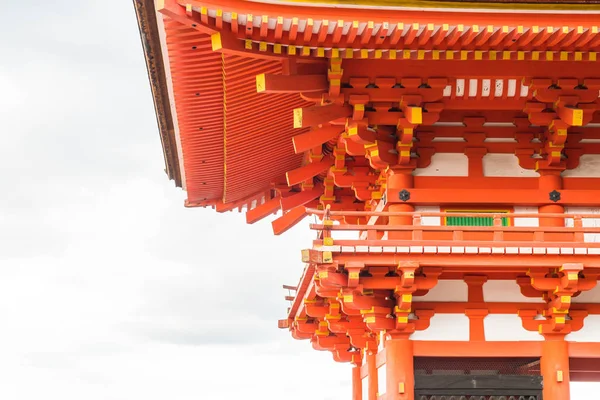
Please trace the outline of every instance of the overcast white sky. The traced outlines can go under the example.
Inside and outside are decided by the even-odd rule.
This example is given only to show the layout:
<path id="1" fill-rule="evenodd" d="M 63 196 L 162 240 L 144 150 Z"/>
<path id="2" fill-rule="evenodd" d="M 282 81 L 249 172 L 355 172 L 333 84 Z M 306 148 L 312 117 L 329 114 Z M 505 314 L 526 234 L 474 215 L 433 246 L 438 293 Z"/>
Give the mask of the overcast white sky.
<path id="1" fill-rule="evenodd" d="M 285 315 L 283 283 L 296 284 L 301 272 L 300 249 L 309 245 L 312 234 L 302 225 L 280 237 L 273 237 L 268 221 L 247 227 L 242 214 L 217 214 L 210 210 L 183 208 L 184 194 L 167 181 L 133 6 L 129 0 L 37 1 L 3 3 L 0 33 L 0 119 L 3 144 L 0 148 L 0 175 L 4 189 L 0 199 L 0 399 L 14 400 L 47 399 L 76 400 L 257 398 L 266 399 L 350 399 L 350 366 L 334 363 L 329 353 L 313 351 L 308 342 L 293 340 L 288 332 L 277 330 L 277 320 Z"/>

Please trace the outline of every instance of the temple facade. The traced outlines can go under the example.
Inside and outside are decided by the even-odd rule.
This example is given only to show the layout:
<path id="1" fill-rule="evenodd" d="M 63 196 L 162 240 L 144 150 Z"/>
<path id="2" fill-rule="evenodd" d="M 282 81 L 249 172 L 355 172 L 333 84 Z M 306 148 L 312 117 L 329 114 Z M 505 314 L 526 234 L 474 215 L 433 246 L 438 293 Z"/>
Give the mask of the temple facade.
<path id="1" fill-rule="evenodd" d="M 499 2 L 427 1 L 251 1 L 134 0 L 165 154 L 166 174 L 187 192 L 186 207 L 211 207 L 218 212 L 244 210 L 248 224 L 271 217 L 274 234 L 282 234 L 309 215 L 318 216 L 319 222 L 310 225 L 318 237 L 301 252 L 304 269 L 297 285 L 286 286 L 291 304 L 279 326 L 314 349 L 331 352 L 333 360 L 351 365 L 353 400 L 472 400 L 568 400 L 570 381 L 600 381 L 600 137 L 600 34 L 600 3 L 592 1 Z"/>

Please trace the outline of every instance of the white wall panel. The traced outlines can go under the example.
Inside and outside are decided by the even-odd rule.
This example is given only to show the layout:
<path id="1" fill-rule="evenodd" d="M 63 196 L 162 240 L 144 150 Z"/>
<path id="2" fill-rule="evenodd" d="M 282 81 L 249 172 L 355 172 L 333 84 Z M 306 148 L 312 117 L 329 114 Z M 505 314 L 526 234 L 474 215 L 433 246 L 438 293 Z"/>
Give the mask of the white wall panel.
<path id="1" fill-rule="evenodd" d="M 416 176 L 461 176 L 465 177 L 468 176 L 468 160 L 467 156 L 461 153 L 437 153 L 432 156 L 430 165 L 425 168 L 415 168 L 413 175 Z"/>
<path id="2" fill-rule="evenodd" d="M 585 318 L 583 328 L 579 331 L 571 333 L 566 336 L 566 340 L 570 341 L 587 342 L 600 342 L 600 315 L 590 315 Z"/>
<path id="3" fill-rule="evenodd" d="M 483 160 L 483 172 L 484 176 L 495 177 L 539 177 L 539 173 L 532 170 L 522 168 L 519 164 L 518 158 L 513 154 L 503 154 L 492 153 L 484 155 Z"/>
<path id="4" fill-rule="evenodd" d="M 489 280 L 483 285 L 484 302 L 514 302 L 537 303 L 541 303 L 543 302 L 541 298 L 531 298 L 524 296 L 521 294 L 519 285 L 513 280 Z"/>
<path id="5" fill-rule="evenodd" d="M 597 284 L 594 288 L 588 291 L 584 291 L 579 294 L 579 296 L 572 298 L 572 303 L 600 303 L 600 285 Z M 600 331 L 599 334 L 600 336 Z"/>
<path id="6" fill-rule="evenodd" d="M 491 314 L 485 317 L 484 321 L 485 337 L 487 341 L 536 341 L 543 340 L 542 336 L 536 332 L 527 331 L 523 326 L 521 318 L 515 314 Z"/>
<path id="7" fill-rule="evenodd" d="M 522 218 L 518 217 L 514 217 L 514 226 L 519 227 L 539 227 L 539 220 L 536 218 L 524 217 Z M 514 207 L 514 214 L 537 214 L 539 210 L 537 207 Z"/>
<path id="8" fill-rule="evenodd" d="M 579 164 L 577 168 L 571 170 L 567 170 L 562 173 L 562 177 L 600 177 L 600 155 L 596 154 L 587 154 L 581 156 Z"/>
<path id="9" fill-rule="evenodd" d="M 429 328 L 423 331 L 417 331 L 411 336 L 411 340 L 449 341 L 469 341 L 469 318 L 463 314 L 436 314 L 431 319 Z"/>
<path id="10" fill-rule="evenodd" d="M 421 225 L 428 226 L 441 226 L 441 217 L 429 216 L 422 216 L 421 219 Z M 415 206 L 415 212 L 440 212 L 440 206 Z"/>
<path id="11" fill-rule="evenodd" d="M 413 302 L 464 302 L 468 301 L 468 292 L 466 283 L 462 280 L 440 280 L 435 287 L 430 290 L 425 296 L 414 297 Z"/>

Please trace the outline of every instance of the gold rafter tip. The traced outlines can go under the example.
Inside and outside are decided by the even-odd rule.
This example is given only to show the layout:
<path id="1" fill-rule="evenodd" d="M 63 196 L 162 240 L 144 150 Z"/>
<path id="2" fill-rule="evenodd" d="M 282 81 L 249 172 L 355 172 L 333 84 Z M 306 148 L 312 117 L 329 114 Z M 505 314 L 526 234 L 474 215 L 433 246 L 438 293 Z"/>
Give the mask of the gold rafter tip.
<path id="1" fill-rule="evenodd" d="M 211 35 L 211 40 L 212 50 L 215 51 L 221 50 L 223 48 L 221 38 L 221 34 L 218 32 Z"/>
<path id="2" fill-rule="evenodd" d="M 256 88 L 258 93 L 261 93 L 265 91 L 266 89 L 266 80 L 264 72 L 263 74 L 256 75 Z"/>

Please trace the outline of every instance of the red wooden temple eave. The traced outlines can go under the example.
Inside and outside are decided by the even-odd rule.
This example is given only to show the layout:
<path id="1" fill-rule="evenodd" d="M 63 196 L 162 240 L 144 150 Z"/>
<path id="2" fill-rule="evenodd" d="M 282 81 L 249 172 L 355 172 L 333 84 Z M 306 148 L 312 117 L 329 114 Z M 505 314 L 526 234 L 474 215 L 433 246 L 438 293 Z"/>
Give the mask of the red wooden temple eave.
<path id="1" fill-rule="evenodd" d="M 177 138 L 180 142 L 180 150 L 175 157 L 169 158 L 170 165 L 177 165 L 181 184 L 188 193 L 187 206 L 215 206 L 219 210 L 237 208 L 270 199 L 266 194 L 273 180 L 300 165 L 301 155 L 295 155 L 291 141 L 292 129 L 291 122 L 287 122 L 286 113 L 278 111 L 279 106 L 289 110 L 305 104 L 301 99 L 289 94 L 279 96 L 280 100 L 267 98 L 256 93 L 254 83 L 255 75 L 261 73 L 278 73 L 281 67 L 279 63 L 248 59 L 212 52 L 210 44 L 210 37 L 200 32 L 191 32 L 178 22 L 167 19 L 162 24 L 161 15 L 152 14 L 152 1 L 144 1 L 140 7 L 144 8 L 146 14 L 138 13 L 140 24 L 150 25 L 155 38 L 151 46 L 145 45 L 145 54 L 166 52 L 168 56 L 159 75 L 150 74 L 151 82 L 163 82 L 164 89 L 162 107 L 157 109 L 157 115 L 171 114 L 170 103 L 174 108 L 174 116 L 168 125 L 161 126 L 161 133 L 168 134 L 172 143 L 163 144 L 164 150 L 177 149 Z M 275 110 L 269 119 L 251 117 L 256 112 L 270 105 Z M 167 35 L 160 42 L 161 27 Z M 172 83 L 172 93 L 169 99 L 168 83 Z M 255 139 L 247 140 L 251 134 Z M 250 155 L 245 154 L 252 148 Z"/>
<path id="2" fill-rule="evenodd" d="M 362 49 L 376 48 L 383 49 L 389 48 L 424 49 L 448 45 L 463 49 L 487 49 L 502 50 L 510 48 L 527 50 L 534 46 L 564 46 L 564 50 L 596 43 L 592 38 L 598 31 L 598 27 L 590 24 L 589 15 L 555 14 L 511 14 L 509 26 L 506 22 L 506 15 L 468 12 L 453 20 L 453 13 L 434 11 L 418 12 L 404 11 L 400 12 L 386 11 L 386 20 L 375 10 L 362 10 L 325 7 L 313 8 L 274 4 L 264 4 L 241 1 L 219 2 L 204 1 L 178 2 L 172 0 L 164 6 L 168 13 L 178 5 L 192 5 L 188 25 L 203 30 L 218 31 L 229 44 L 232 39 L 246 39 L 261 43 L 275 43 L 285 46 L 336 47 Z M 322 20 L 312 20 L 313 15 L 318 15 Z M 307 25 L 313 32 L 305 35 Z M 292 26 L 282 27 L 289 24 L 289 19 L 293 19 Z M 249 17 L 253 18 L 252 22 L 243 22 Z M 239 29 L 238 24 L 247 28 Z M 349 22 L 353 27 L 347 28 Z M 335 27 L 341 23 L 346 25 Z"/>

